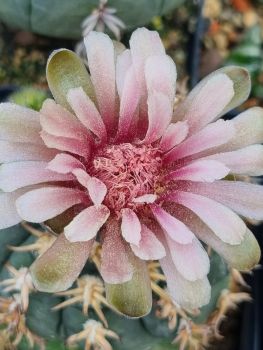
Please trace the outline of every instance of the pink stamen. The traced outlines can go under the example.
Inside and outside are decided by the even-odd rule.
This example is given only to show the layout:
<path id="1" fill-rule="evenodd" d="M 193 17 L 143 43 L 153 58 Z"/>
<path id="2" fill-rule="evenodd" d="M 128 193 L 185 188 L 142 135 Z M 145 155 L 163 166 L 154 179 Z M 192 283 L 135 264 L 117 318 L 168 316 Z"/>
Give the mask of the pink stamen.
<path id="1" fill-rule="evenodd" d="M 143 145 L 137 146 L 127 143 L 118 145 L 111 145 L 104 148 L 98 152 L 92 163 L 92 167 L 90 173 L 105 183 L 108 190 L 105 200 L 106 205 L 117 213 L 123 208 L 129 207 L 133 209 L 142 204 L 132 202 L 134 198 L 150 193 L 154 193 L 159 177 L 162 165 L 161 152 L 156 148 L 150 145 Z"/>

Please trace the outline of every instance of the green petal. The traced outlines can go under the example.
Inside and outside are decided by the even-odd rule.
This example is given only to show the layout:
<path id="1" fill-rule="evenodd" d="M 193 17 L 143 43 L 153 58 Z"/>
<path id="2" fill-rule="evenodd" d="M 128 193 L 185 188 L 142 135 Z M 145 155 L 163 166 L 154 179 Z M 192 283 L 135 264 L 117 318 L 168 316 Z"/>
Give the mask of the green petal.
<path id="1" fill-rule="evenodd" d="M 57 292 L 67 290 L 74 283 L 84 266 L 87 260 L 94 241 L 72 243 L 67 240 L 64 234 L 60 234 L 52 246 L 31 265 L 30 270 L 33 282 L 37 290 L 44 292 Z"/>
<path id="2" fill-rule="evenodd" d="M 71 109 L 67 101 L 66 97 L 69 89 L 78 87 L 82 87 L 84 91 L 88 94 L 90 98 L 94 100 L 95 98 L 93 87 L 90 77 L 86 68 L 84 64 L 80 58 L 72 51 L 67 49 L 61 49 L 53 52 L 50 56 L 47 63 L 47 67 L 46 71 L 48 84 L 51 91 L 56 101 L 56 102 L 70 110 Z"/>
<path id="3" fill-rule="evenodd" d="M 213 73 L 211 74 L 219 73 L 223 73 L 227 75 L 233 82 L 234 84 L 233 88 L 235 93 L 232 99 L 228 105 L 226 106 L 221 115 L 225 115 L 224 114 L 240 105 L 245 101 L 246 101 L 250 93 L 251 89 L 251 81 L 249 73 L 245 68 L 237 66 L 227 66 L 220 69 Z"/>
<path id="4" fill-rule="evenodd" d="M 227 262 L 231 267 L 239 270 L 244 271 L 250 270 L 256 266 L 259 262 L 261 255 L 260 247 L 255 237 L 251 231 L 247 229 L 247 232 L 241 244 L 235 246 L 229 245 L 224 247 L 220 253 L 221 255 Z"/>
<path id="5" fill-rule="evenodd" d="M 121 284 L 106 284 L 106 297 L 108 302 L 120 313 L 129 317 L 135 318 L 140 317 L 147 315 L 150 311 L 152 306 L 152 294 L 150 280 L 147 266 L 145 262 L 133 256 L 133 261 L 134 271 L 133 278 L 129 281 L 125 283 Z"/>
<path id="6" fill-rule="evenodd" d="M 242 242 L 238 245 L 231 245 L 224 242 L 215 236 L 213 232 L 202 224 L 195 231 L 198 237 L 204 242 L 213 248 L 227 263 L 231 267 L 239 270 L 244 271 L 250 270 L 258 264 L 260 259 L 261 253 L 260 248 L 256 239 L 251 231 L 247 229 L 247 230 Z"/>

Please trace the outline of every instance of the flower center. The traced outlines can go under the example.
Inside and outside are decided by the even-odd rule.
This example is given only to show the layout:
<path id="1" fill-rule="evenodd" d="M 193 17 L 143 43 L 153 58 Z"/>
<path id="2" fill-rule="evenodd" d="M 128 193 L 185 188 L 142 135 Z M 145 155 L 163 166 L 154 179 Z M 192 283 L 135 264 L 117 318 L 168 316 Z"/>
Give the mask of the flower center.
<path id="1" fill-rule="evenodd" d="M 162 164 L 161 153 L 158 149 L 150 145 L 144 145 L 136 146 L 129 143 L 125 143 L 118 145 L 110 145 L 98 151 L 97 156 L 93 159 L 92 170 L 91 169 L 92 175 L 98 178 L 106 184 L 108 191 L 104 201 L 106 205 L 117 213 L 123 208 L 128 208 L 136 209 L 137 204 L 133 202 L 135 198 L 146 194 L 150 194 L 154 193 L 158 180 Z"/>

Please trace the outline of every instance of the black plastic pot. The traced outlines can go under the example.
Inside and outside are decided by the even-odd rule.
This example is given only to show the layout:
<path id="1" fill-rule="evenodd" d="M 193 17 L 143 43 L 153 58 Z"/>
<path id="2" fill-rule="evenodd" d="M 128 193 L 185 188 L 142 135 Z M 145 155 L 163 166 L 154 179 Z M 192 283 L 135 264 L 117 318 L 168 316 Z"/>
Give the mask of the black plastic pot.
<path id="1" fill-rule="evenodd" d="M 11 85 L 3 85 L 5 86 L 0 86 L 0 102 L 5 102 L 8 98 L 9 95 L 14 92 L 18 90 L 19 88 L 15 86 Z"/>
<path id="2" fill-rule="evenodd" d="M 263 268 L 261 265 L 256 268 L 251 276 L 247 277 L 247 281 L 251 287 L 251 292 L 253 299 L 252 303 L 245 303 L 244 308 L 240 338 L 240 350 L 263 350 Z M 256 237 L 258 241 L 262 251 L 263 251 L 263 225 L 261 225 L 251 228 Z M 261 258 L 260 264 L 263 263 L 263 259 Z"/>

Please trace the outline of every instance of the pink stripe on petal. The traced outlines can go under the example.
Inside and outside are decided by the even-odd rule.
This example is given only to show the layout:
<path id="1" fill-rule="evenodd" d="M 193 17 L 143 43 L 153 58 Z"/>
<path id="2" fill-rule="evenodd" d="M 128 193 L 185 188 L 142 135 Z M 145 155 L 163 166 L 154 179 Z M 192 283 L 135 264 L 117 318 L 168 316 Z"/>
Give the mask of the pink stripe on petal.
<path id="1" fill-rule="evenodd" d="M 71 242 L 76 242 L 87 241 L 95 237 L 99 230 L 104 224 L 108 218 L 110 213 L 108 208 L 103 205 L 99 206 L 100 207 L 91 206 L 84 210 L 76 216 L 70 224 L 66 226 L 64 231 L 67 239 Z"/>
<path id="2" fill-rule="evenodd" d="M 142 225 L 141 234 L 141 239 L 138 245 L 131 244 L 131 248 L 135 255 L 139 257 L 140 259 L 145 260 L 157 260 L 163 258 L 166 254 L 165 248 L 163 247 L 162 243 L 158 240 L 156 236 L 149 228 L 144 225 Z"/>
<path id="3" fill-rule="evenodd" d="M 233 125 L 230 121 L 219 120 L 216 122 L 208 125 L 203 129 L 195 134 L 191 136 L 179 145 L 172 149 L 165 157 L 167 162 L 172 162 L 178 159 L 184 158 L 188 156 L 193 155 L 198 153 L 226 143 L 234 136 L 235 132 Z"/>
<path id="4" fill-rule="evenodd" d="M 155 92 L 159 92 L 168 97 L 173 108 L 175 94 L 176 78 L 177 76 L 175 63 L 173 61 L 168 55 L 155 55 L 150 57 L 146 60 L 145 67 L 145 76 L 147 89 L 149 95 Z"/>
<path id="5" fill-rule="evenodd" d="M 87 187 L 89 194 L 90 197 L 95 206 L 99 206 L 103 201 L 107 193 L 107 188 L 105 184 L 100 180 L 95 177 L 90 177 L 87 183 Z"/>
<path id="6" fill-rule="evenodd" d="M 74 179 L 71 175 L 60 174 L 47 169 L 47 162 L 41 161 L 23 161 L 21 162 L 5 163 L 0 166 L 0 187 L 3 191 L 7 192 L 11 192 L 19 188 L 27 186 L 41 183 L 45 182 L 58 181 L 69 181 Z"/>
<path id="7" fill-rule="evenodd" d="M 238 174 L 253 176 L 259 176 L 263 175 L 263 145 L 251 145 L 244 148 L 230 152 L 219 153 L 211 155 L 204 159 L 214 159 L 220 162 L 225 164 L 226 166 L 230 168 L 231 173 Z"/>
<path id="8" fill-rule="evenodd" d="M 122 235 L 126 241 L 135 245 L 138 245 L 140 241 L 141 237 L 141 224 L 137 216 L 134 211 L 128 208 L 124 208 L 121 213 L 122 215 L 121 231 Z"/>
<path id="9" fill-rule="evenodd" d="M 5 163 L 17 161 L 21 161 L 40 160 L 48 161 L 52 159 L 56 155 L 57 151 L 47 148 L 43 143 L 42 145 L 38 144 L 28 143 L 17 142 L 1 141 L 0 139 L 0 163 Z"/>
<path id="10" fill-rule="evenodd" d="M 100 140 L 105 141 L 107 137 L 106 129 L 102 119 L 94 103 L 87 95 L 81 87 L 79 88 L 70 89 L 67 96 L 68 101 L 70 105 L 74 111 L 76 115 L 83 125 L 95 134 Z"/>
<path id="11" fill-rule="evenodd" d="M 177 203 L 181 204 L 190 209 L 200 217 L 222 241 L 233 245 L 237 245 L 241 243 L 246 232 L 246 226 L 239 216 L 226 207 L 219 203 L 206 197 L 195 194 L 188 192 L 177 191 L 176 193 L 168 195 L 166 199 L 174 201 Z"/>
<path id="12" fill-rule="evenodd" d="M 171 120 L 172 114 L 172 109 L 171 104 L 168 97 L 161 93 L 154 92 L 148 96 L 148 129 L 145 137 L 142 143 L 148 144 L 153 142 L 159 139 L 163 135 Z"/>
<path id="13" fill-rule="evenodd" d="M 150 203 L 154 203 L 156 201 L 157 197 L 157 195 L 153 194 L 146 194 L 141 196 L 140 196 L 133 199 L 133 202 L 136 203 L 145 203 L 149 204 Z"/>
<path id="14" fill-rule="evenodd" d="M 190 281 L 195 281 L 204 278 L 209 272 L 210 262 L 207 254 L 201 243 L 195 238 L 193 239 L 192 243 L 186 244 L 180 244 L 171 239 L 168 235 L 167 237 L 167 243 L 169 247 L 172 259 L 179 273 L 186 279 Z"/>
<path id="15" fill-rule="evenodd" d="M 236 212 L 241 215 L 252 219 L 261 220 L 263 219 L 263 187 L 259 185 L 237 181 L 217 181 L 210 184 L 195 183 L 195 184 L 188 183 L 189 190 L 195 193 L 203 195 L 215 200 L 230 208 Z"/>
<path id="16" fill-rule="evenodd" d="M 75 154 L 88 158 L 90 154 L 90 143 L 88 139 L 86 141 L 63 137 L 59 137 L 51 135 L 42 130 L 40 134 L 43 140 L 47 147 L 57 149 L 57 150 L 69 152 Z"/>
<path id="17" fill-rule="evenodd" d="M 84 41 L 86 48 L 91 79 L 94 86 L 95 91 L 100 113 L 105 124 L 108 132 L 114 131 L 115 123 L 116 125 L 115 114 L 115 101 L 116 97 L 115 86 L 115 66 L 114 49 L 113 44 L 109 37 L 106 34 L 92 31 L 85 37 Z"/>
<path id="18" fill-rule="evenodd" d="M 224 164 L 219 161 L 213 160 L 197 160 L 187 165 L 169 173 L 166 178 L 170 180 L 188 180 L 196 182 L 200 181 L 201 182 L 212 182 L 219 179 L 223 178 L 228 175 L 230 169 L 225 166 Z"/>
<path id="19" fill-rule="evenodd" d="M 86 196 L 83 192 L 69 188 L 63 187 L 45 187 L 32 190 L 24 194 L 17 199 L 16 204 L 17 210 L 20 216 L 25 220 L 30 222 L 41 223 L 62 213 L 69 208 L 84 201 Z"/>
<path id="20" fill-rule="evenodd" d="M 102 245 L 101 262 L 100 272 L 104 281 L 110 284 L 118 284 L 126 282 L 132 279 L 133 273 L 133 267 L 129 259 L 129 248 L 127 244 L 123 239 L 121 235 L 119 223 L 116 221 L 110 220 L 105 226 L 105 231 L 103 237 Z"/>
<path id="21" fill-rule="evenodd" d="M 185 224 L 168 213 L 159 206 L 157 205 L 151 205 L 151 209 L 156 219 L 161 226 L 170 237 L 170 238 L 178 243 L 183 244 L 189 244 L 193 241 L 194 235 Z"/>
<path id="22" fill-rule="evenodd" d="M 87 131 L 76 118 L 74 115 L 51 99 L 47 99 L 43 104 L 40 112 L 41 112 L 40 120 L 42 128 L 45 132 L 51 135 L 61 137 L 66 137 L 76 139 L 86 139 Z"/>
<path id="23" fill-rule="evenodd" d="M 138 106 L 139 98 L 139 90 L 133 67 L 130 67 L 126 75 L 125 80 L 123 86 L 121 98 L 120 103 L 120 113 L 117 138 L 122 140 L 126 137 L 128 133 L 136 112 Z"/>
<path id="24" fill-rule="evenodd" d="M 160 148 L 164 151 L 168 151 L 177 145 L 184 141 L 188 134 L 188 130 L 189 130 L 187 122 L 179 122 L 175 123 L 171 123 L 165 131 L 161 139 L 160 146 Z"/>
<path id="25" fill-rule="evenodd" d="M 74 169 L 78 169 L 79 168 L 84 169 L 84 166 L 79 160 L 72 156 L 68 154 L 60 153 L 62 154 L 57 154 L 55 158 L 50 161 L 47 166 L 49 170 L 64 174 L 66 174 L 71 173 Z"/>

